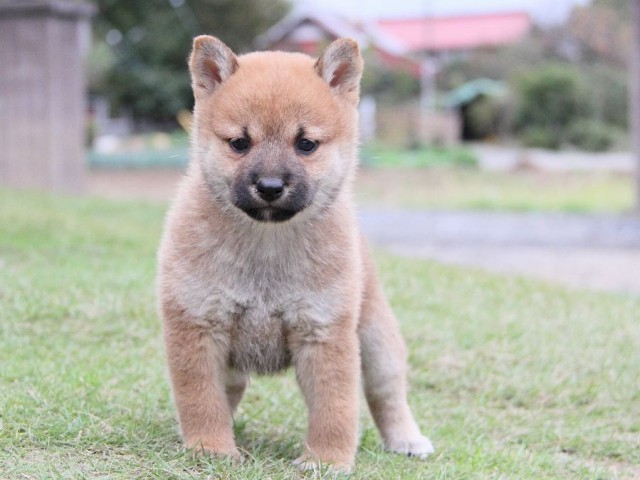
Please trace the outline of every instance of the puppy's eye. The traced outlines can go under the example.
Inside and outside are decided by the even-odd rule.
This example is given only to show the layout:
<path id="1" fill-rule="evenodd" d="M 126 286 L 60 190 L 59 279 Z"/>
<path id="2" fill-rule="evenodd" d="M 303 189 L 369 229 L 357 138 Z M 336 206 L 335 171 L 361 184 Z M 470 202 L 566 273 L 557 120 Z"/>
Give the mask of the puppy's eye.
<path id="1" fill-rule="evenodd" d="M 234 151 L 240 153 L 246 152 L 250 147 L 250 140 L 247 138 L 241 137 L 243 138 L 236 138 L 229 141 L 229 144 Z"/>
<path id="2" fill-rule="evenodd" d="M 311 153 L 317 149 L 318 143 L 313 141 L 306 138 L 302 138 L 296 141 L 296 149 L 301 153 L 306 155 Z"/>

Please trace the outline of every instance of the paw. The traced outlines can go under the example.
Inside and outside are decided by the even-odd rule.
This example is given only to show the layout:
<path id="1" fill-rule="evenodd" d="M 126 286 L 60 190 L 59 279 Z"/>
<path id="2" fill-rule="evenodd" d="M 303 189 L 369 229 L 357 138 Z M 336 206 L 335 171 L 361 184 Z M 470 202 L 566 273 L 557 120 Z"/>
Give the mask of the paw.
<path id="1" fill-rule="evenodd" d="M 435 450 L 430 440 L 422 435 L 421 435 L 407 439 L 398 439 L 386 442 L 386 449 L 391 452 L 400 453 L 409 456 L 414 456 L 425 460 L 429 455 L 433 454 Z"/>
<path id="2" fill-rule="evenodd" d="M 292 462 L 295 467 L 302 471 L 311 471 L 319 473 L 327 473 L 335 475 L 347 475 L 353 473 L 353 464 L 348 462 L 323 462 L 306 454 L 304 454 Z"/>
<path id="3" fill-rule="evenodd" d="M 188 448 L 192 449 L 197 456 L 211 456 L 219 459 L 223 459 L 227 458 L 232 460 L 234 462 L 241 462 L 243 458 L 239 450 L 233 445 L 218 445 L 206 442 L 201 442 L 195 443 L 187 443 Z"/>

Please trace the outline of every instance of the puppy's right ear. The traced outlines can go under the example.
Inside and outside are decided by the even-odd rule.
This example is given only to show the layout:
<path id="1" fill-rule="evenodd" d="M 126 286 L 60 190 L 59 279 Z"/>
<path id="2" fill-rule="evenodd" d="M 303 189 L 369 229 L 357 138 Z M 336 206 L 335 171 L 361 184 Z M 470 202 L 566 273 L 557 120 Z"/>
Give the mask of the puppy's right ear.
<path id="1" fill-rule="evenodd" d="M 203 35 L 195 38 L 193 42 L 193 47 L 189 61 L 189 66 L 192 79 L 192 87 L 196 98 L 203 98 L 211 94 L 219 85 L 233 74 L 238 67 L 237 57 L 230 48 L 214 36 Z"/>

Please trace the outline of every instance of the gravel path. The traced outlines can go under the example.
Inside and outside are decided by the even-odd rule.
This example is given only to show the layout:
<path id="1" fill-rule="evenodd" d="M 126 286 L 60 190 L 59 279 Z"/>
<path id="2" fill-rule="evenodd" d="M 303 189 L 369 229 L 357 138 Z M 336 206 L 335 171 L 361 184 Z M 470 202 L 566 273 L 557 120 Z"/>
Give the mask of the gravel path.
<path id="1" fill-rule="evenodd" d="M 629 217 L 596 216 L 540 213 L 528 214 L 476 212 L 437 212 L 365 211 L 360 216 L 363 230 L 373 245 L 388 249 L 398 254 L 433 259 L 446 263 L 472 266 L 509 274 L 531 276 L 576 287 L 635 294 L 640 295 L 640 219 Z"/>

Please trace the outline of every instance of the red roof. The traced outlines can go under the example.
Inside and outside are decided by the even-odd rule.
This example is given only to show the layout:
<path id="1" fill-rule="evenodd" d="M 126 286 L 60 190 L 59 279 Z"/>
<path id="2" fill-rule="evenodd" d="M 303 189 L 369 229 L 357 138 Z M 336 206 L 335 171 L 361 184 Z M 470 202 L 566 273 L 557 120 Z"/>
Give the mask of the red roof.
<path id="1" fill-rule="evenodd" d="M 380 30 L 400 43 L 411 51 L 434 51 L 463 50 L 486 46 L 495 46 L 514 42 L 525 36 L 531 28 L 531 21 L 529 15 L 523 12 L 500 14 L 447 17 L 433 17 L 396 20 L 378 20 L 377 25 Z"/>

